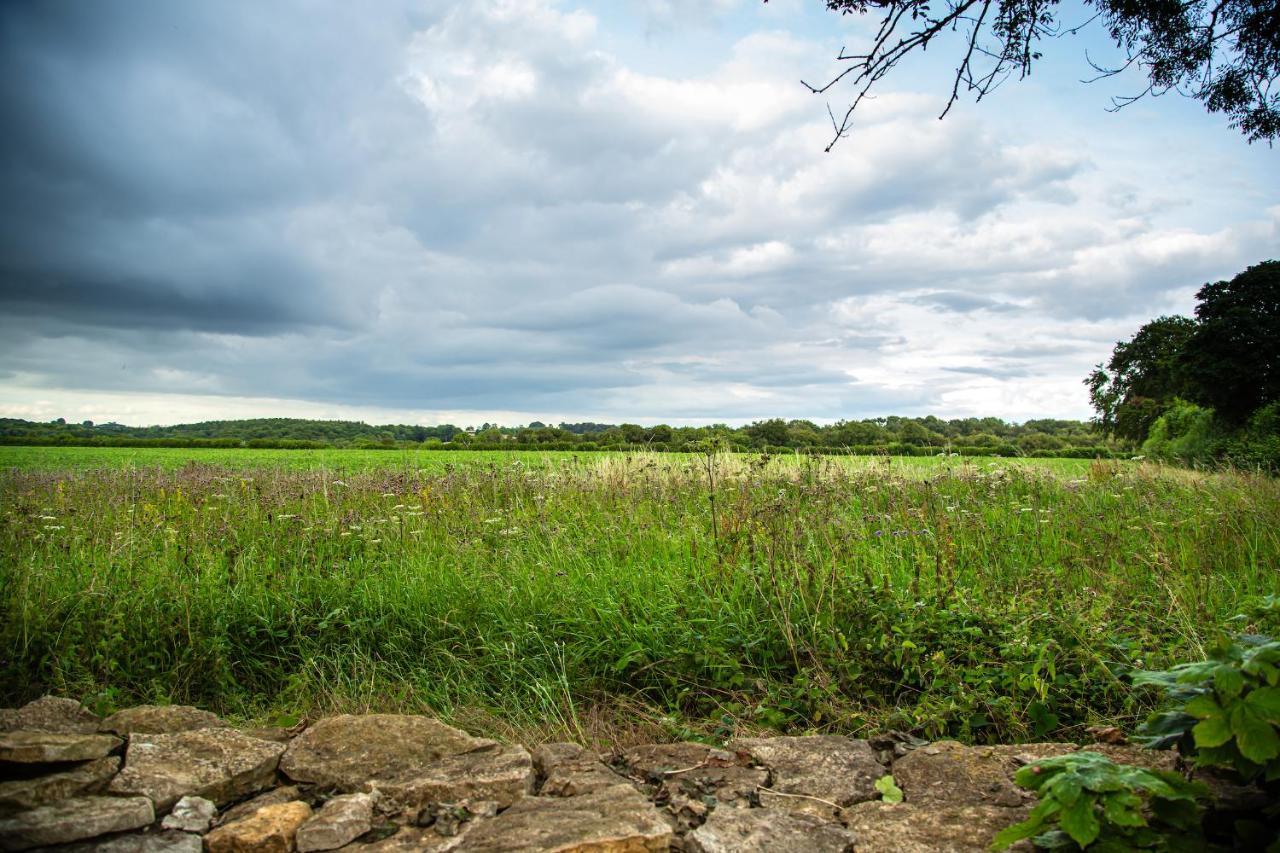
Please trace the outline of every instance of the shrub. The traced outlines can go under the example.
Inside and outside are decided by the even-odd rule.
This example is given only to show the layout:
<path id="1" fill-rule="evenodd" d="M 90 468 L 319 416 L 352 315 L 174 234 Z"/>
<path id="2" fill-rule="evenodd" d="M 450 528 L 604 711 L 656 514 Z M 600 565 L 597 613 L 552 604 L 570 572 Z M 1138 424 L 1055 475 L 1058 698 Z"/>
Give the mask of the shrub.
<path id="1" fill-rule="evenodd" d="M 1085 751 L 1041 760 L 1020 769 L 1014 777 L 1018 785 L 1035 792 L 1040 800 L 1026 820 L 1002 830 L 993 841 L 992 850 L 1004 850 L 1019 840 L 1034 838 L 1036 846 L 1060 851 L 1090 847 L 1097 850 L 1153 850 L 1196 849 L 1195 838 L 1200 836 L 1201 809 L 1197 799 L 1208 792 L 1202 785 L 1185 780 L 1175 773 L 1117 764 L 1097 753 Z"/>
<path id="2" fill-rule="evenodd" d="M 1234 641 L 1224 640 L 1215 645 L 1205 661 L 1178 665 L 1167 671 L 1143 672 L 1134 677 L 1135 683 L 1161 686 L 1174 707 L 1152 715 L 1139 730 L 1137 740 L 1150 748 L 1176 748 L 1196 766 L 1231 769 L 1245 781 L 1261 778 L 1269 782 L 1280 780 L 1280 642 L 1258 635 L 1247 635 Z"/>
<path id="3" fill-rule="evenodd" d="M 1186 463 L 1208 461 L 1214 457 L 1219 443 L 1219 437 L 1214 421 L 1213 411 L 1182 400 L 1174 400 L 1169 410 L 1159 417 L 1152 426 L 1148 437 L 1141 447 L 1144 455 Z"/>

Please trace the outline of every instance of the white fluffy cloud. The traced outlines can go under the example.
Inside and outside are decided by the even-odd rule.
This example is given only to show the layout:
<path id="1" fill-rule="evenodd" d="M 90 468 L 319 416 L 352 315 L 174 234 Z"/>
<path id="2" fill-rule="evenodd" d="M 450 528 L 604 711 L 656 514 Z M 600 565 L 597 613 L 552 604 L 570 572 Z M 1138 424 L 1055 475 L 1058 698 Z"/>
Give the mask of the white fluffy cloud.
<path id="1" fill-rule="evenodd" d="M 1250 187 L 1275 175 L 1269 162 L 1247 157 L 1217 170 L 1186 164 L 1243 144 L 1234 138 L 1135 152 L 1105 144 L 1086 148 L 998 108 L 963 110 L 938 123 L 936 96 L 899 88 L 867 104 L 855 137 L 823 155 L 829 129 L 821 105 L 797 86 L 826 49 L 787 4 L 648 2 L 637 6 L 655 44 L 666 32 L 744 30 L 701 71 L 656 70 L 610 49 L 620 23 L 601 8 L 538 0 L 489 0 L 369 9 L 154 3 L 122 16 L 75 5 L 7 5 L 0 119 L 21 130 L 1 145 L 5 268 L 0 283 L 0 411 L 44 417 L 74 399 L 77 419 L 169 420 L 230 414 L 325 413 L 406 420 L 578 419 L 711 421 L 783 416 L 830 419 L 900 413 L 1084 416 L 1082 376 L 1115 342 L 1155 313 L 1188 310 L 1196 286 L 1261 259 L 1280 242 L 1280 211 Z M 294 46 L 281 55 L 264 48 L 284 26 Z"/>

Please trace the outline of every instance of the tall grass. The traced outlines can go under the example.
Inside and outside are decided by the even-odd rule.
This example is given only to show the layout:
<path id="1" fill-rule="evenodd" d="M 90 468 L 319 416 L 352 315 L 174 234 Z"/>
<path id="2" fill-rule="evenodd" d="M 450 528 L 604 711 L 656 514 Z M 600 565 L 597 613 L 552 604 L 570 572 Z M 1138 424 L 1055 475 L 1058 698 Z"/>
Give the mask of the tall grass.
<path id="1" fill-rule="evenodd" d="M 424 710 L 499 734 L 610 739 L 641 733 L 715 737 L 758 728 L 859 732 L 892 727 L 979 741 L 1077 735 L 1088 724 L 1133 719 L 1148 699 L 1127 686 L 1125 671 L 1190 657 L 1233 616 L 1278 588 L 1280 488 L 1273 479 L 1105 463 L 1071 474 L 1006 464 L 880 465 L 830 459 L 565 455 L 552 465 L 513 456 L 442 467 L 381 466 L 358 470 L 218 467 L 12 468 L 0 475 L 0 698 L 12 704 L 47 691 L 80 696 L 105 707 L 143 700 L 192 702 L 246 719 L 351 708 Z"/>

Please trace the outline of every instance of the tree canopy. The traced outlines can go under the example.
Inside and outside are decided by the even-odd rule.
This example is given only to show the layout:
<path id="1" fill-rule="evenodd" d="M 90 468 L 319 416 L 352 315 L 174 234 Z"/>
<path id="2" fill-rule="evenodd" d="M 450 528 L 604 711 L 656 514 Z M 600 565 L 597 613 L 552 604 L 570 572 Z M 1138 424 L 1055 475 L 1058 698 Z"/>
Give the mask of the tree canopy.
<path id="1" fill-rule="evenodd" d="M 1099 424 L 1106 432 L 1136 441 L 1145 439 L 1155 421 L 1182 399 L 1209 408 L 1229 428 L 1239 427 L 1261 410 L 1280 401 L 1280 261 L 1272 260 L 1253 265 L 1230 280 L 1206 284 L 1198 291 L 1195 318 L 1161 317 L 1143 326 L 1133 338 L 1117 343 L 1109 362 L 1098 366 L 1085 380 Z"/>
<path id="2" fill-rule="evenodd" d="M 1182 359 L 1185 378 L 1194 401 L 1210 407 L 1230 422 L 1240 423 L 1260 407 L 1280 400 L 1280 261 L 1272 260 L 1252 266 L 1232 279 L 1204 285 L 1197 294 L 1196 329 L 1186 344 Z"/>
<path id="3" fill-rule="evenodd" d="M 980 100 L 1010 77 L 1026 78 L 1042 56 L 1041 43 L 1095 25 L 1104 27 L 1123 55 L 1115 66 L 1095 66 L 1098 78 L 1110 77 L 1134 66 L 1146 74 L 1149 83 L 1140 91 L 1112 98 L 1114 110 L 1143 97 L 1175 92 L 1200 100 L 1210 112 L 1220 113 L 1250 141 L 1273 141 L 1280 133 L 1280 0 L 1085 0 L 1093 15 L 1075 23 L 1064 20 L 1058 0 L 826 0 L 827 9 L 842 14 L 879 15 L 879 25 L 870 45 L 855 53 L 842 50 L 838 58 L 847 67 L 822 85 L 805 84 L 813 93 L 826 94 L 841 86 L 851 90 L 846 107 L 831 113 L 834 135 L 828 151 L 850 130 L 855 110 L 880 81 L 911 53 L 924 50 L 949 33 L 958 33 L 956 67 L 942 117 L 964 93 Z"/>
<path id="4" fill-rule="evenodd" d="M 1186 317 L 1170 316 L 1156 319 L 1146 324 L 1129 340 L 1118 343 L 1105 367 L 1099 365 L 1087 379 L 1091 403 L 1098 414 L 1098 421 L 1104 429 L 1125 438 L 1140 441 L 1145 437 L 1152 423 L 1163 412 L 1166 402 L 1183 393 L 1184 385 L 1179 360 L 1188 341 L 1196 330 L 1196 322 Z"/>

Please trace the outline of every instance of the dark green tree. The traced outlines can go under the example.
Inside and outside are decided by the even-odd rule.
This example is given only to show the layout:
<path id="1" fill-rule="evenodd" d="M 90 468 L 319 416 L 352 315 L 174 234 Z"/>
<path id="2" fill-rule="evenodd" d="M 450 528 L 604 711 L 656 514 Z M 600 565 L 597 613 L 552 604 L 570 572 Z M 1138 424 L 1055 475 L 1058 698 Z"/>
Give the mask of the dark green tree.
<path id="1" fill-rule="evenodd" d="M 786 443 L 793 447 L 808 447 L 821 445 L 822 441 L 819 427 L 811 421 L 802 419 L 790 420 L 787 426 L 787 436 Z"/>
<path id="2" fill-rule="evenodd" d="M 837 446 L 871 445 L 887 441 L 887 431 L 879 424 L 869 421 L 852 422 L 842 421 L 829 428 L 827 433 L 828 443 Z"/>
<path id="3" fill-rule="evenodd" d="M 904 443 L 920 446 L 940 444 L 942 437 L 933 432 L 916 420 L 907 420 L 902 423 L 899 433 L 899 440 Z"/>
<path id="4" fill-rule="evenodd" d="M 1145 73 L 1149 83 L 1138 93 L 1113 98 L 1113 110 L 1146 96 L 1177 92 L 1202 101 L 1210 112 L 1221 113 L 1251 141 L 1276 139 L 1280 129 L 1280 0 L 1087 0 L 1078 21 L 1062 16 L 1058 0 L 826 0 L 827 9 L 844 14 L 871 14 L 879 17 L 879 27 L 869 46 L 837 57 L 847 67 L 823 85 L 804 84 L 815 94 L 829 93 L 840 83 L 852 89 L 845 108 L 830 111 L 835 135 L 827 151 L 849 131 L 855 110 L 879 82 L 909 55 L 950 39 L 956 51 L 955 70 L 943 116 L 965 92 L 980 100 L 1011 76 L 1026 78 L 1040 59 L 1043 40 L 1074 33 L 1087 26 L 1102 26 L 1123 54 L 1123 60 L 1111 67 L 1093 66 L 1103 78 L 1135 67 Z"/>
<path id="5" fill-rule="evenodd" d="M 1109 361 L 1095 369 L 1085 381 L 1089 389 L 1091 403 L 1098 415 L 1096 421 L 1106 432 L 1137 441 L 1144 440 L 1150 427 L 1174 398 L 1186 391 L 1180 361 L 1185 346 L 1196 330 L 1196 323 L 1187 317 L 1166 316 L 1147 323 L 1130 339 L 1117 344 Z"/>
<path id="6" fill-rule="evenodd" d="M 1200 304 L 1196 307 L 1197 328 L 1186 344 L 1182 362 L 1189 397 L 1194 401 L 1213 408 L 1221 418 L 1234 425 L 1242 424 L 1255 410 L 1280 399 L 1280 261 L 1270 260 L 1250 267 L 1232 279 L 1204 285 L 1196 295 Z"/>
<path id="7" fill-rule="evenodd" d="M 658 425 L 651 428 L 646 431 L 646 441 L 651 442 L 667 443 L 672 441 L 674 437 L 674 431 L 669 425 Z"/>
<path id="8" fill-rule="evenodd" d="M 743 429 L 756 446 L 786 446 L 788 439 L 788 426 L 786 420 L 776 418 L 753 423 Z"/>

